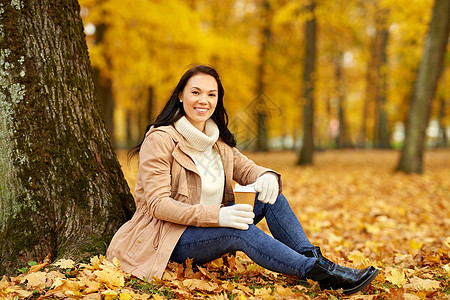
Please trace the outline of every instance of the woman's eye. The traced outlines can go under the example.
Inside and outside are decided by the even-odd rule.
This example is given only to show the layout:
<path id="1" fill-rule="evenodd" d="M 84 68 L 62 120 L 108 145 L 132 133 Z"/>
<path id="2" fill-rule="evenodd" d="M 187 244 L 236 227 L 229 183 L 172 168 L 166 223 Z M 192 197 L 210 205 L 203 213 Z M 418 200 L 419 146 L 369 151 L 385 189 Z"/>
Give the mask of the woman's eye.
<path id="1" fill-rule="evenodd" d="M 216 94 L 209 94 L 210 97 L 216 97 Z"/>
<path id="2" fill-rule="evenodd" d="M 198 91 L 194 91 L 192 92 L 194 95 L 198 95 L 200 93 Z"/>

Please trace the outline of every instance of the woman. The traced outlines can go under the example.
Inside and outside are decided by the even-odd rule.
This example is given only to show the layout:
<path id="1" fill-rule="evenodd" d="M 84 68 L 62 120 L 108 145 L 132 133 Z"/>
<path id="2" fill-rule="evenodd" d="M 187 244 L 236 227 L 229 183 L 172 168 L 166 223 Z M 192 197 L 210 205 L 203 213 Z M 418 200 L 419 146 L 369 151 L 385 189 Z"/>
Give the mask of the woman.
<path id="1" fill-rule="evenodd" d="M 316 280 L 322 289 L 342 289 L 347 294 L 355 293 L 363 289 L 376 277 L 379 271 L 372 267 L 361 270 L 339 266 L 324 258 L 319 249 L 311 244 L 286 199 L 281 192 L 282 183 L 280 174 L 257 165 L 238 151 L 233 134 L 227 128 L 228 118 L 223 104 L 224 90 L 217 72 L 211 66 L 199 65 L 188 70 L 181 78 L 164 108 L 154 123 L 148 126 L 144 139 L 134 150 L 139 153 L 139 168 L 135 191 L 136 211 L 132 219 L 122 226 L 113 238 L 107 252 L 107 258 L 117 257 L 121 261 L 123 270 L 141 278 L 161 277 L 170 259 L 181 264 L 188 258 L 193 258 L 193 264 L 202 264 L 216 259 L 229 252 L 241 250 L 258 264 L 273 271 Z M 254 209 L 248 204 L 234 204 L 232 180 L 244 185 L 255 183 L 257 193 Z M 265 217 L 274 239 L 255 226 Z"/>

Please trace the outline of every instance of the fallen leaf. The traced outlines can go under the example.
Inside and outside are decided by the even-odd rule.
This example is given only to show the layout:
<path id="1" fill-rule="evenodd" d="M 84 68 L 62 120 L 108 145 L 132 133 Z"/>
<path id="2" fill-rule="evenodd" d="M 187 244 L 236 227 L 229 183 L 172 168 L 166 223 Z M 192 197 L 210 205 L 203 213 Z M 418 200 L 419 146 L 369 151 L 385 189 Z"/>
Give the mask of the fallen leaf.
<path id="1" fill-rule="evenodd" d="M 274 290 L 274 294 L 275 293 L 283 297 L 283 298 L 288 297 L 294 296 L 295 295 L 290 288 L 284 287 L 280 285 L 277 285 Z"/>
<path id="2" fill-rule="evenodd" d="M 75 262 L 73 260 L 69 259 L 61 259 L 54 263 L 55 266 L 58 266 L 63 269 L 72 269 L 74 266 Z"/>
<path id="3" fill-rule="evenodd" d="M 385 270 L 389 273 L 385 275 L 385 279 L 395 285 L 399 287 L 402 287 L 407 281 L 404 271 L 402 270 L 392 268 L 388 268 Z"/>
<path id="4" fill-rule="evenodd" d="M 448 273 L 446 274 L 450 275 L 450 264 L 447 264 L 443 266 L 443 269 Z"/>
<path id="5" fill-rule="evenodd" d="M 414 277 L 410 279 L 410 283 L 404 286 L 407 288 L 415 290 L 435 290 L 440 288 L 440 282 L 435 280 L 426 279 L 422 279 L 417 277 Z"/>
<path id="6" fill-rule="evenodd" d="M 220 287 L 215 283 L 203 280 L 195 279 L 186 279 L 182 281 L 183 285 L 191 290 L 196 290 L 200 291 L 213 292 L 220 290 Z"/>
<path id="7" fill-rule="evenodd" d="M 121 292 L 119 296 L 119 299 L 122 300 L 129 300 L 133 299 L 133 298 L 131 294 L 125 292 Z"/>
<path id="8" fill-rule="evenodd" d="M 101 294 L 99 293 L 91 293 L 93 294 L 89 294 L 83 297 L 83 300 L 101 300 L 102 298 Z"/>
<path id="9" fill-rule="evenodd" d="M 105 300 L 112 300 L 116 298 L 118 294 L 118 292 L 113 290 L 107 290 L 102 292 L 102 296 L 103 294 L 105 298 Z"/>
<path id="10" fill-rule="evenodd" d="M 94 273 L 98 278 L 99 280 L 105 284 L 108 288 L 113 289 L 124 286 L 125 283 L 124 276 L 123 272 L 117 269 L 105 268 L 106 269 L 94 271 Z"/>
<path id="11" fill-rule="evenodd" d="M 409 250 L 411 254 L 415 254 L 423 245 L 423 242 L 420 241 L 418 242 L 417 243 L 415 239 L 411 239 L 413 240 L 410 240 L 409 245 Z"/>
<path id="12" fill-rule="evenodd" d="M 30 267 L 27 273 L 29 274 L 30 273 L 36 272 L 40 270 L 46 266 L 50 264 L 48 262 L 44 262 L 44 263 L 36 265 Z"/>
<path id="13" fill-rule="evenodd" d="M 35 272 L 33 273 L 28 274 L 24 277 L 24 281 L 27 281 L 27 287 L 36 288 L 42 288 L 46 287 L 47 272 Z"/>

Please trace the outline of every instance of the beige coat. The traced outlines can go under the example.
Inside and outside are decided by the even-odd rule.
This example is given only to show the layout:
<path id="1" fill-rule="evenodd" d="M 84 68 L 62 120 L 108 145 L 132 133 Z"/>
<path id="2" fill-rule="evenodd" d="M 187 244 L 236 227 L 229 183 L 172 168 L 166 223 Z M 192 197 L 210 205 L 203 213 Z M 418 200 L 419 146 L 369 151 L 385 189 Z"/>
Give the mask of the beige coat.
<path id="1" fill-rule="evenodd" d="M 200 204 L 201 190 L 201 179 L 193 160 L 187 153 L 184 138 L 177 132 L 173 126 L 161 126 L 148 132 L 139 152 L 139 168 L 135 193 L 136 211 L 132 219 L 123 225 L 114 236 L 107 251 L 107 258 L 112 260 L 115 256 L 121 261 L 123 270 L 141 278 L 151 279 L 155 276 L 162 277 L 172 252 L 181 235 L 188 226 L 207 227 L 218 227 L 218 219 L 220 206 L 204 206 Z M 225 184 L 223 206 L 235 200 L 232 189 L 232 179 L 243 185 L 251 184 L 262 174 L 270 170 L 259 166 L 239 152 L 236 148 L 230 147 L 219 138 L 214 147 L 221 156 L 225 174 Z M 279 179 L 281 193 L 281 178 L 278 173 Z"/>

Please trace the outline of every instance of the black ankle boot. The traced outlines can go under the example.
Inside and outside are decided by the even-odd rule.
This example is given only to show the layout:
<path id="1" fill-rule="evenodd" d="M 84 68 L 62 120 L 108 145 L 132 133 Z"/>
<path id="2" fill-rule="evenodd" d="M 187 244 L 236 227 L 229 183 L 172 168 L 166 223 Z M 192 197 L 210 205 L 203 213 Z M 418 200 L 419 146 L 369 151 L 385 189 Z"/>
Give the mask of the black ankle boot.
<path id="1" fill-rule="evenodd" d="M 364 269 L 354 269 L 337 265 L 322 256 L 319 256 L 313 267 L 305 276 L 305 277 L 318 282 L 321 289 L 332 289 L 334 290 L 343 289 L 344 294 L 352 294 L 360 291 L 369 285 L 375 278 L 379 272 L 378 270 L 371 266 Z"/>
<path id="2" fill-rule="evenodd" d="M 323 257 L 322 253 L 321 252 L 320 247 L 316 246 L 312 246 L 314 247 L 309 250 L 307 250 L 300 252 L 299 253 L 307 257 L 314 257 L 316 258 Z"/>

